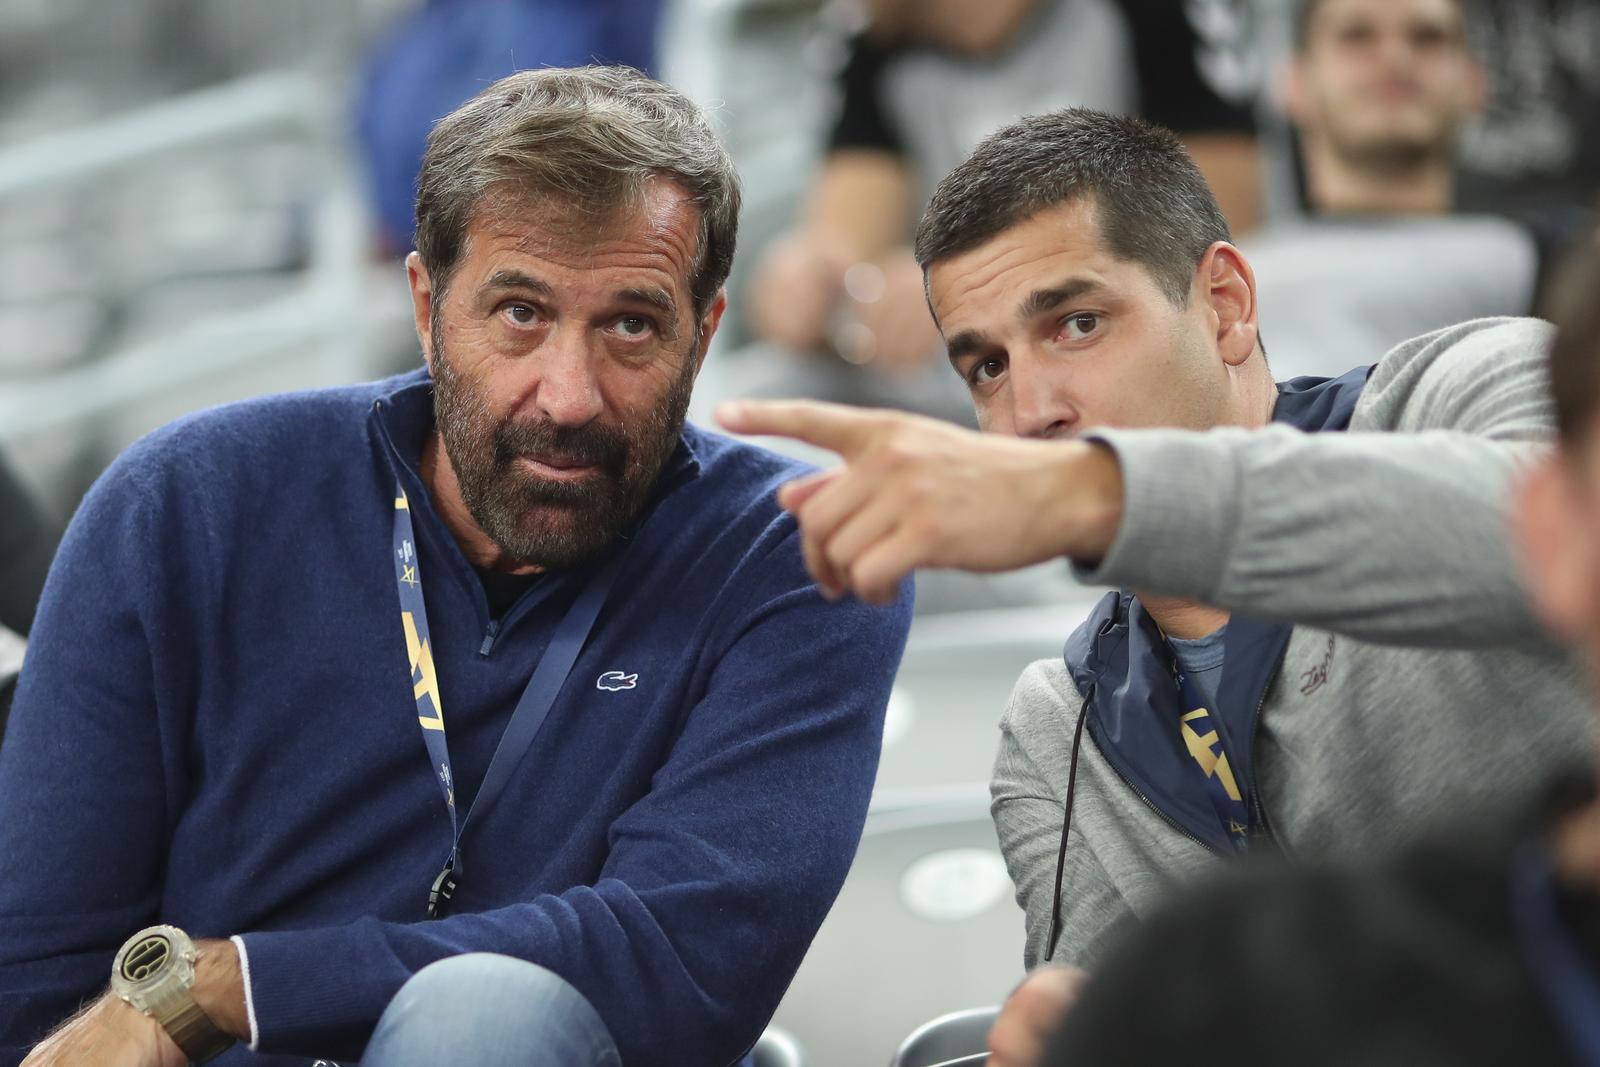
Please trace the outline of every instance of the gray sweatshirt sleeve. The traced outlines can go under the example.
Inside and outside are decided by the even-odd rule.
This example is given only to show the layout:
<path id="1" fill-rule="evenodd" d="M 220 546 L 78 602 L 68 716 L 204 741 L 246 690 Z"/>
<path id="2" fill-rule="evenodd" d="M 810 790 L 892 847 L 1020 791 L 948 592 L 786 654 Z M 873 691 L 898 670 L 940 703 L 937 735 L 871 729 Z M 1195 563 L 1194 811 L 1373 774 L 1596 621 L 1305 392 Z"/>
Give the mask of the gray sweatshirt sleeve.
<path id="1" fill-rule="evenodd" d="M 1100 565 L 1078 569 L 1086 581 L 1195 600 L 1265 619 L 1305 624 L 1374 642 L 1433 647 L 1473 648 L 1504 644 L 1555 650 L 1531 614 L 1509 542 L 1507 507 L 1517 469 L 1544 448 L 1554 425 L 1544 367 L 1551 327 L 1535 320 L 1500 319 L 1463 324 L 1407 342 L 1386 356 L 1368 383 L 1348 433 L 1307 434 L 1278 424 L 1261 430 L 1221 429 L 1203 433 L 1157 430 L 1097 431 L 1091 436 L 1115 450 L 1126 486 L 1124 514 L 1116 540 Z"/>
<path id="2" fill-rule="evenodd" d="M 999 841 L 1025 920 L 1024 964 L 1029 970 L 1046 960 L 1048 949 L 1067 780 L 1070 772 L 1072 736 L 1081 708 L 1076 694 L 1057 661 L 1039 661 L 1027 668 L 1017 683 L 1000 724 L 1001 738 L 991 783 L 991 810 Z M 1052 962 L 1084 965 L 1091 961 L 1093 947 L 1108 930 L 1132 915 L 1080 834 L 1069 847 L 1062 905 L 1062 931 Z M 1083 791 L 1094 788 L 1085 775 L 1078 784 Z"/>

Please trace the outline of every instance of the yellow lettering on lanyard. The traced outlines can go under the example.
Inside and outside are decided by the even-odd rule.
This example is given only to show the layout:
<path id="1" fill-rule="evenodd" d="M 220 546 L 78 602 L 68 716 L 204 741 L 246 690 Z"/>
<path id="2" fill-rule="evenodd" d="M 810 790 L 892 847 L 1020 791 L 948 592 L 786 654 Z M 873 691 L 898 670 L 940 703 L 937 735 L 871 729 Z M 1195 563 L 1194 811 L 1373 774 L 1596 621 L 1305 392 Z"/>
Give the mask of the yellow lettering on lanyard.
<path id="1" fill-rule="evenodd" d="M 432 653 L 428 642 L 420 640 L 412 613 L 402 610 L 402 620 L 414 687 L 414 698 L 419 702 L 419 721 L 422 728 L 443 731 L 442 706 Z M 432 718 L 424 713 L 420 702 L 425 695 L 430 702 L 433 712 Z"/>
<path id="2" fill-rule="evenodd" d="M 1183 715 L 1181 728 L 1184 741 L 1190 754 L 1198 763 L 1207 777 L 1217 777 L 1231 800 L 1240 801 L 1242 797 L 1225 753 L 1219 754 L 1211 748 L 1218 740 L 1218 732 L 1214 729 L 1204 735 L 1199 735 L 1189 724 L 1191 720 L 1209 716 L 1208 710 L 1201 708 Z"/>

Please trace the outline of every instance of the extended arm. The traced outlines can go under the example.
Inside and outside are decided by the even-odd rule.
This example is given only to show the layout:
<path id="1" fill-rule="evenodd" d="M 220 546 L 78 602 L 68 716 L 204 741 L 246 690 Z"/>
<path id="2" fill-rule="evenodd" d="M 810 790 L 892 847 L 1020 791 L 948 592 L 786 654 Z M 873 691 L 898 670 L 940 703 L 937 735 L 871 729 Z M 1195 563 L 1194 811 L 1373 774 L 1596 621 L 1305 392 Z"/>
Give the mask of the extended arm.
<path id="1" fill-rule="evenodd" d="M 1521 320 L 1487 326 L 1470 324 L 1415 342 L 1433 348 L 1374 376 L 1370 409 L 1385 432 L 1304 434 L 1288 428 L 1098 431 L 1081 441 L 1032 441 L 981 435 L 913 416 L 851 410 L 809 402 L 737 403 L 719 408 L 719 419 L 736 432 L 792 435 L 840 453 L 846 465 L 786 486 L 779 498 L 801 521 L 809 567 L 827 591 L 881 598 L 907 572 L 922 565 L 997 572 L 1062 556 L 1087 562 L 1086 579 L 1160 595 L 1186 597 L 1247 614 L 1317 626 L 1369 640 L 1461 648 L 1506 643 L 1551 647 L 1531 616 L 1506 538 L 1507 498 L 1517 471 L 1550 435 L 1543 328 Z"/>

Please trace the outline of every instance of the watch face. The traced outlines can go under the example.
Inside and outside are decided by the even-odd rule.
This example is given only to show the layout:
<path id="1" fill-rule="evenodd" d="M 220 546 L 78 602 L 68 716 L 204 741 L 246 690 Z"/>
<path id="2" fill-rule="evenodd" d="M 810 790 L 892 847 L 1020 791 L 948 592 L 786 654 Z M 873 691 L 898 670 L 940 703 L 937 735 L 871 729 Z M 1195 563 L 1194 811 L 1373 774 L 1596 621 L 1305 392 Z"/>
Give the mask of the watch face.
<path id="1" fill-rule="evenodd" d="M 175 927 L 163 925 L 146 928 L 138 932 L 126 942 L 114 960 L 111 979 L 113 990 L 140 1010 L 148 1012 L 152 997 L 160 997 L 162 991 L 175 986 L 187 989 L 192 983 L 195 952 L 193 943 L 184 932 Z"/>
<path id="2" fill-rule="evenodd" d="M 125 948 L 119 960 L 117 969 L 120 977 L 131 983 L 141 983 L 155 976 L 167 967 L 175 950 L 171 938 L 162 931 L 148 932 Z"/>

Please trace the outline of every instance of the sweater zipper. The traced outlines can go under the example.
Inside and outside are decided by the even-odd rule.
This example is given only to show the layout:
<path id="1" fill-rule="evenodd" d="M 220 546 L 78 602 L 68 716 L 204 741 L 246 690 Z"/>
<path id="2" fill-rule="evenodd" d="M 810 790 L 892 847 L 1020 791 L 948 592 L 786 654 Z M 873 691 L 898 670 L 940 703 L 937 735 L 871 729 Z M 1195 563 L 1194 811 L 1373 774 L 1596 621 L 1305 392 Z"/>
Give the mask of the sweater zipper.
<path id="1" fill-rule="evenodd" d="M 1250 792 L 1252 809 L 1259 825 L 1259 833 L 1251 836 L 1264 838 L 1281 852 L 1282 846 L 1273 830 L 1260 795 L 1258 776 L 1253 773 Z M 1287 656 L 1288 643 L 1286 641 L 1278 656 L 1267 686 L 1262 691 L 1257 703 L 1252 721 L 1250 744 L 1254 753 L 1255 743 L 1266 698 L 1272 679 L 1277 677 Z"/>
<path id="2" fill-rule="evenodd" d="M 485 658 L 489 656 L 495 644 L 500 628 L 499 620 L 490 619 L 485 630 L 485 634 L 478 652 L 479 656 Z"/>

